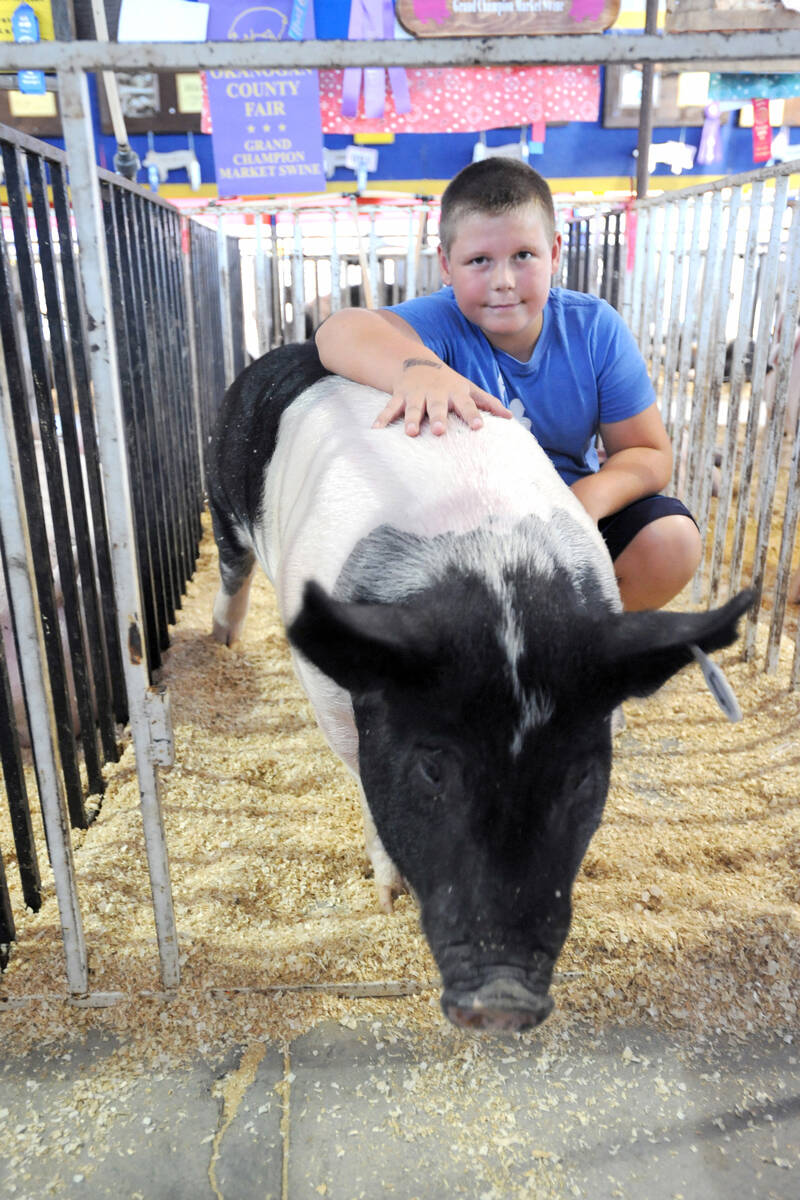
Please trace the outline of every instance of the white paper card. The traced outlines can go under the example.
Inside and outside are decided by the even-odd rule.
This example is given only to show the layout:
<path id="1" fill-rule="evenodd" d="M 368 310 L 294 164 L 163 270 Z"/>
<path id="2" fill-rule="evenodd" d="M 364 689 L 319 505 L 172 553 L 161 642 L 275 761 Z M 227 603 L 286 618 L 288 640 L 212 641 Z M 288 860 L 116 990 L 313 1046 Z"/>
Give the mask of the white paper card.
<path id="1" fill-rule="evenodd" d="M 191 0 L 122 0 L 117 34 L 119 42 L 202 42 L 206 40 L 209 12 L 209 4 Z"/>

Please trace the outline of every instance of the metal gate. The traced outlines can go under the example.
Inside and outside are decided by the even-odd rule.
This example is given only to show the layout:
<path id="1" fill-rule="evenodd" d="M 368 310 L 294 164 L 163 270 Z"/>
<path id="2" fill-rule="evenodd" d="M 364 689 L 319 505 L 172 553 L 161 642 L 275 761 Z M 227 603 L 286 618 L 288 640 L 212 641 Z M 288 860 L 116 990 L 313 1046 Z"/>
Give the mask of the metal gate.
<path id="1" fill-rule="evenodd" d="M 800 575 L 791 576 L 800 512 L 800 214 L 799 161 L 666 193 L 610 211 L 577 211 L 566 221 L 563 283 L 606 297 L 619 308 L 637 338 L 648 367 L 674 451 L 673 491 L 688 504 L 706 535 L 706 555 L 693 583 L 693 600 L 715 602 L 747 583 L 755 588 L 759 600 L 747 616 L 744 654 L 754 657 L 758 622 L 769 622 L 765 668 L 775 670 L 790 590 L 800 588 Z M 800 683 L 800 630 L 796 640 L 792 672 L 793 685 Z M 776 563 L 768 562 L 770 546 L 778 541 Z"/>
<path id="2" fill-rule="evenodd" d="M 23 901 L 37 910 L 46 894 L 30 814 L 31 791 L 38 791 L 61 922 L 69 991 L 77 997 L 88 992 L 86 952 L 68 828 L 88 826 L 102 803 L 104 764 L 118 757 L 120 727 L 129 722 L 136 747 L 142 811 L 164 986 L 178 984 L 176 937 L 159 800 L 158 767 L 170 761 L 171 733 L 166 695 L 151 682 L 197 557 L 203 501 L 202 451 L 225 382 L 213 361 L 197 361 L 196 346 L 206 355 L 220 329 L 218 289 L 203 287 L 209 246 L 174 208 L 118 176 L 97 169 L 87 153 L 74 157 L 0 126 L 0 144 L 8 201 L 0 244 L 0 540 L 4 568 L 0 576 L 3 636 L 0 646 L 0 751 Z M 0 856 L 0 965 L 4 965 L 16 928 Z M 198 402 L 198 367 L 210 386 Z M 78 193 L 91 201 L 80 214 L 73 205 Z M 36 781 L 23 767 L 30 754 Z"/>

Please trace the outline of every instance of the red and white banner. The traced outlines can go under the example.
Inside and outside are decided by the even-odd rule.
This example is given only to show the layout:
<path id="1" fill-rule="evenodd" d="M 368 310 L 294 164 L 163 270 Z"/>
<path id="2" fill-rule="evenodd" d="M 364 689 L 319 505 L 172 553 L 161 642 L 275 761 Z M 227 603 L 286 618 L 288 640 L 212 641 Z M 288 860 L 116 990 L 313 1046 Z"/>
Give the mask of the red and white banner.
<path id="1" fill-rule="evenodd" d="M 330 133 L 361 133 L 390 131 L 399 133 L 444 132 L 471 132 L 543 122 L 547 124 L 572 121 L 596 122 L 599 117 L 600 95 L 599 67 L 594 66 L 569 67 L 499 67 L 412 69 L 406 71 L 410 105 L 407 112 L 398 113 L 386 77 L 385 111 L 381 117 L 365 118 L 362 95 L 357 117 L 342 116 L 342 70 L 319 70 L 322 131 Z"/>
<path id="2" fill-rule="evenodd" d="M 752 100 L 754 117 L 752 134 L 753 142 L 753 162 L 766 162 L 771 158 L 772 146 L 772 135 L 769 112 L 769 101 L 766 97 Z"/>

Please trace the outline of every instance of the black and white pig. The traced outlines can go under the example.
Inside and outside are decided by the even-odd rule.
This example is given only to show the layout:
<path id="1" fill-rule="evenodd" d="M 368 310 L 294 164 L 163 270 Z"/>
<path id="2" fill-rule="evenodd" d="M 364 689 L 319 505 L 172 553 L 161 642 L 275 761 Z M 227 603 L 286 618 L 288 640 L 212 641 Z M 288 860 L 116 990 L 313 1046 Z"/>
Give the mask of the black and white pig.
<path id="1" fill-rule="evenodd" d="M 390 910 L 393 891 L 405 880 L 418 901 L 423 927 L 443 977 L 443 1011 L 456 1024 L 486 1029 L 523 1029 L 544 1020 L 553 1003 L 548 993 L 554 965 L 569 930 L 573 881 L 603 811 L 609 781 L 612 711 L 626 696 L 647 696 L 692 659 L 691 642 L 709 651 L 731 644 L 751 596 L 744 592 L 720 609 L 705 613 L 622 613 L 611 559 L 595 526 L 529 432 L 516 422 L 486 415 L 478 432 L 451 416 L 446 436 L 407 437 L 401 422 L 381 431 L 370 428 L 386 396 L 324 372 L 312 343 L 281 347 L 248 366 L 226 393 L 210 454 L 208 484 L 222 580 L 213 613 L 215 637 L 230 645 L 241 633 L 256 559 L 273 582 L 298 672 L 325 736 L 361 784 L 367 843 L 382 906 Z"/>

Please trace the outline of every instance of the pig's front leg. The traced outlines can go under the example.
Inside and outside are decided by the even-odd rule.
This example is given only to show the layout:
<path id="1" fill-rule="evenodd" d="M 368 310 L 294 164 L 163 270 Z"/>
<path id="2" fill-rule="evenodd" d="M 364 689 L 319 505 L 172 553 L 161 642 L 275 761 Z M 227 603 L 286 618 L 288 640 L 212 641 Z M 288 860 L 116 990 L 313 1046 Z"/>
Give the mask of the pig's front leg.
<path id="1" fill-rule="evenodd" d="M 364 826 L 366 854 L 373 869 L 379 904 L 382 911 L 388 914 L 392 914 L 394 898 L 407 890 L 403 879 L 385 850 L 376 829 L 362 786 L 359 781 L 359 788 Z"/>

